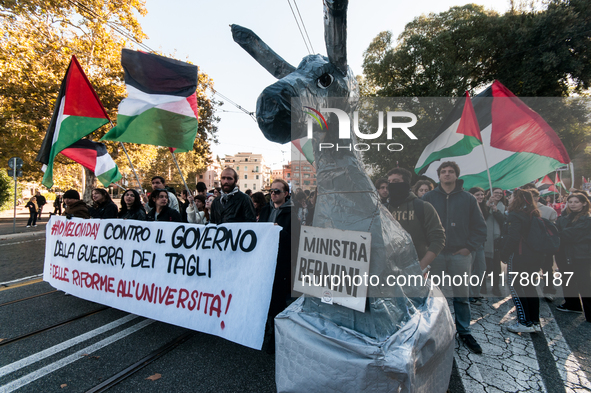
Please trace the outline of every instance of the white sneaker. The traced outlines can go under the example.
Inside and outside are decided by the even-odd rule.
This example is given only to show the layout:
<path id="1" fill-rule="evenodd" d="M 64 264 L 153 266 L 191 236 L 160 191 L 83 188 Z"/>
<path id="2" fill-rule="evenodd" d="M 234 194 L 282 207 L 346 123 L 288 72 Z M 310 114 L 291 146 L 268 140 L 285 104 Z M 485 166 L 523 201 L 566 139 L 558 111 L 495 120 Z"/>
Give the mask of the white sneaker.
<path id="1" fill-rule="evenodd" d="M 28 228 L 32 226 L 28 225 L 26 227 Z"/>
<path id="2" fill-rule="evenodd" d="M 540 333 L 542 332 L 541 327 L 542 326 L 538 323 L 534 323 L 532 326 L 534 329 L 536 333 Z"/>
<path id="3" fill-rule="evenodd" d="M 529 327 L 523 325 L 518 322 L 516 322 L 516 323 L 507 327 L 507 328 L 510 332 L 517 333 L 532 333 L 536 332 L 536 330 L 533 326 Z"/>

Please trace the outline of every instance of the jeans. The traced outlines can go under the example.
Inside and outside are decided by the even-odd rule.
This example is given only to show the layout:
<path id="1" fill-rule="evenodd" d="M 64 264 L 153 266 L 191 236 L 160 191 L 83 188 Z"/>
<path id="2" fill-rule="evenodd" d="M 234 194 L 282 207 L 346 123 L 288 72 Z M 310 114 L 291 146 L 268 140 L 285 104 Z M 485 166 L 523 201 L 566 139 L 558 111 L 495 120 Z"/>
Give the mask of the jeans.
<path id="1" fill-rule="evenodd" d="M 486 270 L 486 262 L 484 250 L 484 244 L 480 245 L 473 254 L 474 256 L 472 263 L 472 274 L 477 276 L 481 279 Z M 481 285 L 470 285 L 470 297 L 475 298 L 480 296 Z"/>
<path id="2" fill-rule="evenodd" d="M 446 275 L 453 276 L 462 276 L 466 273 L 470 276 L 473 256 L 470 254 L 466 256 L 459 254 L 453 255 L 449 252 L 441 252 L 434 260 L 431 264 L 431 275 L 437 275 L 441 277 L 443 271 Z M 470 334 L 471 313 L 469 299 L 469 283 L 462 282 L 462 285 L 455 285 L 451 284 L 451 289 L 453 293 L 453 304 L 455 316 L 455 320 L 457 332 L 461 335 Z M 450 288 L 450 283 L 444 280 L 442 288 Z"/>

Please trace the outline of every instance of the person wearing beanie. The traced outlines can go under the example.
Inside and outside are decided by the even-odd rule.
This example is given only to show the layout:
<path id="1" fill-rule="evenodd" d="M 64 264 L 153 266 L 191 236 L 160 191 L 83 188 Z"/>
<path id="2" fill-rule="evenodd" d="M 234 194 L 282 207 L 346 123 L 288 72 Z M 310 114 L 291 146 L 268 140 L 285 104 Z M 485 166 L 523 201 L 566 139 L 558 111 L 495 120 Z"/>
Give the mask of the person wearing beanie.
<path id="1" fill-rule="evenodd" d="M 86 203 L 80 199 L 79 193 L 75 190 L 67 190 L 63 195 L 63 200 L 66 207 L 64 214 L 67 218 L 75 217 L 88 219 L 90 217 Z"/>

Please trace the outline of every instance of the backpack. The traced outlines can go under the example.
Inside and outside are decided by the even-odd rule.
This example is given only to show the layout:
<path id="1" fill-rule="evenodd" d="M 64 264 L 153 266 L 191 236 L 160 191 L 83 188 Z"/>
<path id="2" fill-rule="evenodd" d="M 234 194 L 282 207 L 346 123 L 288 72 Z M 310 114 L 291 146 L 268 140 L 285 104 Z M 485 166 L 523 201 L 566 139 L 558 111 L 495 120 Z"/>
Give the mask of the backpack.
<path id="1" fill-rule="evenodd" d="M 553 254 L 558 251 L 560 244 L 560 239 L 558 231 L 555 225 L 547 219 L 540 217 L 531 217 L 530 228 L 528 235 L 525 238 L 525 243 L 535 251 L 547 254 Z"/>

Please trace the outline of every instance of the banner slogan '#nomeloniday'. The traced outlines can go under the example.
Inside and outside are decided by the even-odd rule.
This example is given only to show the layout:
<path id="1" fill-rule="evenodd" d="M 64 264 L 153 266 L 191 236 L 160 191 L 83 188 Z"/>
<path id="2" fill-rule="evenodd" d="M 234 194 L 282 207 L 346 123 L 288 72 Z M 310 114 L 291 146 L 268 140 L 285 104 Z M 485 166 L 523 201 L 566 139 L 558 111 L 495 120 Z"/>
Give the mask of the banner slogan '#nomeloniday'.
<path id="1" fill-rule="evenodd" d="M 44 271 L 44 280 L 56 288 L 78 297 L 153 319 L 218 336 L 254 349 L 261 349 L 271 295 L 278 249 L 280 227 L 270 223 L 237 223 L 204 226 L 183 223 L 151 222 L 128 220 L 69 219 L 53 215 L 47 226 Z"/>

